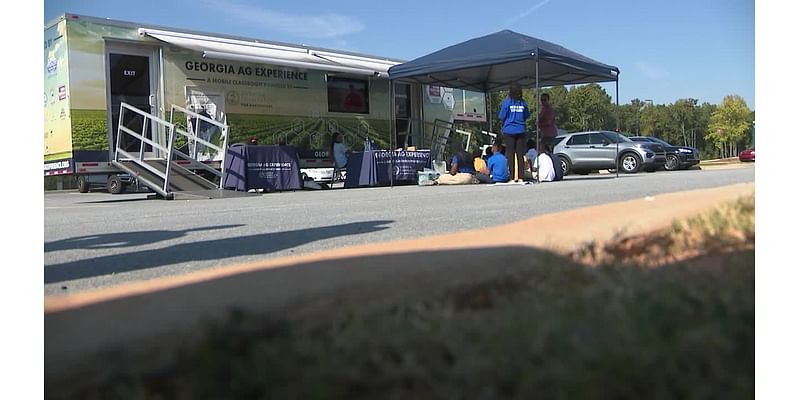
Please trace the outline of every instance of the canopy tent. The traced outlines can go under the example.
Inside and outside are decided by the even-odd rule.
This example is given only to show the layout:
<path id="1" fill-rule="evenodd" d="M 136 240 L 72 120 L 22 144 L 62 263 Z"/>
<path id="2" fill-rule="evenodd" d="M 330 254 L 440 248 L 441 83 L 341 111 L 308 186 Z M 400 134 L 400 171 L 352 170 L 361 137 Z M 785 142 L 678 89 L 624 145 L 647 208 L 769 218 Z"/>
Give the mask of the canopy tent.
<path id="1" fill-rule="evenodd" d="M 604 64 L 553 43 L 507 30 L 499 32 L 460 43 L 408 62 L 393 66 L 388 70 L 390 79 L 485 92 L 508 88 L 509 83 L 516 83 L 523 87 L 542 87 L 588 83 L 616 81 L 619 73 L 618 67 Z"/>
<path id="2" fill-rule="evenodd" d="M 502 31 L 476 38 L 451 46 L 427 55 L 389 68 L 389 79 L 394 80 L 463 89 L 484 92 L 506 89 L 514 82 L 522 87 L 535 87 L 539 95 L 538 88 L 559 85 L 568 85 L 604 82 L 617 82 L 616 95 L 618 105 L 618 82 L 619 68 L 592 59 L 553 43 L 508 30 Z M 538 129 L 536 135 L 536 143 L 540 142 Z M 537 111 L 540 102 L 537 98 Z"/>

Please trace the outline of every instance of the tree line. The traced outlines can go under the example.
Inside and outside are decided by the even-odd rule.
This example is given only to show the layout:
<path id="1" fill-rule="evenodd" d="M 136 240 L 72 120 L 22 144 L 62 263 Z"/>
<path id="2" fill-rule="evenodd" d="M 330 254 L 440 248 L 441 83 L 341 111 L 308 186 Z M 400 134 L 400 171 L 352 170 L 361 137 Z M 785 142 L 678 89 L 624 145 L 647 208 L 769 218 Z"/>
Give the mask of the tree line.
<path id="1" fill-rule="evenodd" d="M 568 88 L 559 86 L 542 89 L 542 93 L 548 93 L 556 112 L 557 126 L 570 132 L 594 130 L 614 130 L 618 127 L 623 134 L 657 137 L 673 144 L 691 146 L 701 151 L 703 158 L 720 158 L 736 156 L 741 149 L 754 147 L 754 128 L 755 112 L 750 110 L 742 97 L 734 94 L 726 96 L 719 105 L 706 102 L 699 104 L 698 99 L 688 98 L 679 99 L 670 104 L 654 104 L 651 100 L 633 99 L 630 103 L 618 105 L 612 102 L 612 97 L 599 85 L 595 83 Z M 536 89 L 523 89 L 523 97 L 530 105 L 532 114 L 536 113 Z M 508 94 L 504 91 L 490 93 L 492 107 L 496 108 Z M 499 127 L 496 112 L 492 112 L 492 126 Z"/>

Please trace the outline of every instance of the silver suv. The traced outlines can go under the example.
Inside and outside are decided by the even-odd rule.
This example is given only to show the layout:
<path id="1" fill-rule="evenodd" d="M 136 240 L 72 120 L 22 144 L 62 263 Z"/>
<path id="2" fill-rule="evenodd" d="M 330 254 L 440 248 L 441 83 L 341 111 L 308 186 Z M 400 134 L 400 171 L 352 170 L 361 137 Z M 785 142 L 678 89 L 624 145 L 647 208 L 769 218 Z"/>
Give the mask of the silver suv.
<path id="1" fill-rule="evenodd" d="M 642 169 L 651 172 L 663 167 L 666 161 L 665 150 L 661 144 L 655 143 L 637 143 L 618 133 L 610 131 L 592 131 L 588 132 L 576 132 L 558 136 L 552 153 L 558 157 L 565 176 L 570 173 L 587 174 L 591 171 L 617 168 L 617 160 L 622 171 L 626 173 L 635 173 Z"/>

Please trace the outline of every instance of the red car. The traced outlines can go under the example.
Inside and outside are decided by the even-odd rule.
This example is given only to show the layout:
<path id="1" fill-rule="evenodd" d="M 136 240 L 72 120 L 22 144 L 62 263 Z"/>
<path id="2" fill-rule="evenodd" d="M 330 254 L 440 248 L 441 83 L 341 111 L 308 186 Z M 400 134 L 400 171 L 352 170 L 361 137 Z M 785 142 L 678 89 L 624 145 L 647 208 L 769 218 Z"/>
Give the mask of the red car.
<path id="1" fill-rule="evenodd" d="M 751 149 L 744 150 L 739 154 L 739 158 L 740 162 L 752 161 L 753 163 L 755 160 L 755 148 Z"/>

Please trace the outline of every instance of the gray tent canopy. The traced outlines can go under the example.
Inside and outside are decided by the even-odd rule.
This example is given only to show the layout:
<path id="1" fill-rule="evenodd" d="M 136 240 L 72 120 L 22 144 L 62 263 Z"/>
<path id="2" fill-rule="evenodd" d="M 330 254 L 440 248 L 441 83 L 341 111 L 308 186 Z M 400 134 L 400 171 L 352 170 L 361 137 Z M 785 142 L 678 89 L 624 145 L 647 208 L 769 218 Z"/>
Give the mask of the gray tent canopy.
<path id="1" fill-rule="evenodd" d="M 618 67 L 604 64 L 553 43 L 507 30 L 462 42 L 408 62 L 393 66 L 388 70 L 390 79 L 485 92 L 508 88 L 508 84 L 516 82 L 523 87 L 544 87 L 587 83 L 616 81 L 619 73 Z"/>

